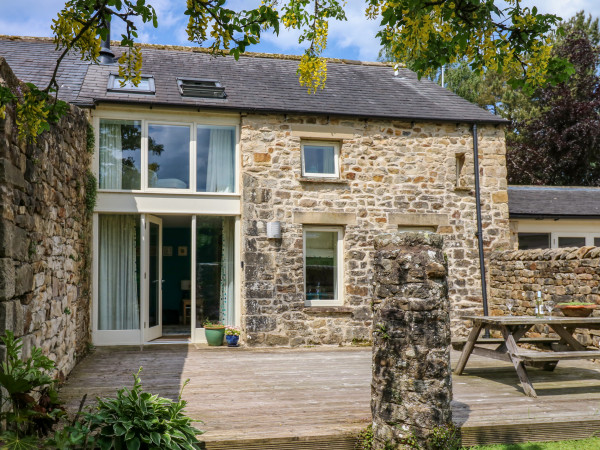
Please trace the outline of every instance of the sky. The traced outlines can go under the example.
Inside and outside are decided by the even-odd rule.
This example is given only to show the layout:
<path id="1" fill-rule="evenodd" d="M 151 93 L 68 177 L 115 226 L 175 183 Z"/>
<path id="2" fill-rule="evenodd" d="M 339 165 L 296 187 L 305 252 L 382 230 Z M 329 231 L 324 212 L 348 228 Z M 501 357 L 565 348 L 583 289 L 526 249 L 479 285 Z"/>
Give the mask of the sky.
<path id="1" fill-rule="evenodd" d="M 373 61 L 377 60 L 380 48 L 379 41 L 375 36 L 378 30 L 377 21 L 367 20 L 364 15 L 365 2 L 361 0 L 347 0 L 346 14 L 348 21 L 331 23 L 326 57 Z M 50 36 L 52 20 L 64 4 L 64 0 L 0 0 L 0 34 L 5 35 L 34 36 Z M 188 42 L 186 33 L 185 0 L 147 0 L 156 8 L 159 24 L 156 30 L 150 25 L 141 26 L 138 40 L 145 43 L 179 45 L 195 45 Z M 565 19 L 582 9 L 596 17 L 600 17 L 600 0 L 524 0 L 522 4 L 530 7 L 536 5 L 541 12 L 556 14 Z M 305 47 L 298 43 L 298 32 L 281 31 L 279 36 L 272 34 L 263 35 L 261 43 L 248 49 L 251 51 L 302 55 Z M 226 5 L 233 9 L 244 7 L 249 8 L 261 2 L 258 0 L 229 0 Z M 123 28 L 115 24 L 112 34 L 112 39 L 118 39 Z"/>

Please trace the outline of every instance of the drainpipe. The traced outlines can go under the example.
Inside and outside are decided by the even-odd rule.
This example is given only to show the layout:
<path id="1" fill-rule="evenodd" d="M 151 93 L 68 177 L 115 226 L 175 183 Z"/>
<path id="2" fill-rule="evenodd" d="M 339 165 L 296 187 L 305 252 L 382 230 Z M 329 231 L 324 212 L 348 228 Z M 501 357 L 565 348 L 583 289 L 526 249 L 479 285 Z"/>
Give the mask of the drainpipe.
<path id="1" fill-rule="evenodd" d="M 488 305 L 486 279 L 483 240 L 480 189 L 479 171 L 478 150 L 478 143 L 477 124 L 473 124 L 472 130 L 473 134 L 474 173 L 475 177 L 476 212 L 477 220 L 477 232 L 480 268 L 483 305 L 483 312 L 486 317 L 488 314 Z M 486 337 L 489 337 L 489 331 L 486 327 Z"/>
<path id="2" fill-rule="evenodd" d="M 106 23 L 106 28 L 107 34 L 106 39 L 101 40 L 101 49 L 99 54 L 99 58 L 100 64 L 113 64 L 115 56 L 110 47 L 110 39 L 111 41 L 110 32 L 110 18 Z"/>

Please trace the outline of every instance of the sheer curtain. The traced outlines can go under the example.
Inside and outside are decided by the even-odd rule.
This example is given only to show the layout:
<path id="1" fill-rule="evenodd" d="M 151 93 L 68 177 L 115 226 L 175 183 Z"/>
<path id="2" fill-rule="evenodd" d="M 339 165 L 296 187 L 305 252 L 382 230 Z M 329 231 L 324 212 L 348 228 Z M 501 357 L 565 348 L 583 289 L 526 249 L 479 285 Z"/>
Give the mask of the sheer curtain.
<path id="1" fill-rule="evenodd" d="M 122 189 L 123 159 L 121 125 L 120 121 L 111 121 L 103 120 L 101 123 L 99 150 L 100 169 L 99 178 L 99 187 L 102 189 Z"/>
<path id="2" fill-rule="evenodd" d="M 230 218 L 223 218 L 222 227 L 222 247 L 221 270 L 221 275 L 220 318 L 221 323 L 231 326 L 235 325 L 234 276 L 234 221 Z"/>
<path id="3" fill-rule="evenodd" d="M 139 329 L 139 317 L 138 286 L 136 260 L 137 241 L 136 236 L 136 224 L 137 216 L 127 215 L 99 215 L 99 322 L 97 327 L 101 330 L 122 330 Z"/>
<path id="4" fill-rule="evenodd" d="M 323 173 L 328 174 L 335 174 L 335 149 L 332 147 L 323 147 Z"/>
<path id="5" fill-rule="evenodd" d="M 233 192 L 234 188 L 234 173 L 235 169 L 234 158 L 233 133 L 231 129 L 210 129 L 210 136 L 207 169 L 207 173 L 206 192 Z"/>

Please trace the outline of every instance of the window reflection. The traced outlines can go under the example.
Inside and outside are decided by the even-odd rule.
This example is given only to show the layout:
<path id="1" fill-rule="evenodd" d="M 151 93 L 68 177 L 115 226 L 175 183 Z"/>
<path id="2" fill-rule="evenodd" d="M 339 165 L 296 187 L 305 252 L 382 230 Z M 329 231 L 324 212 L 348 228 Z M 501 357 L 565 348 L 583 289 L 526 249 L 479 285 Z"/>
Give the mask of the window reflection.
<path id="1" fill-rule="evenodd" d="M 153 188 L 189 189 L 190 165 L 189 159 L 190 143 L 190 126 L 149 124 L 148 129 L 148 187 Z"/>

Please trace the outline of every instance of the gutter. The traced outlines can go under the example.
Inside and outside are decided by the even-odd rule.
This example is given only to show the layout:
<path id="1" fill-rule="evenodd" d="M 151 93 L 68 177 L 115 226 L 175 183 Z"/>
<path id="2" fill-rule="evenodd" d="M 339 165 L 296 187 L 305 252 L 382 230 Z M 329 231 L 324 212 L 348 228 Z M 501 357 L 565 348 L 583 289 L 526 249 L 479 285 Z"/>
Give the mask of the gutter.
<path id="1" fill-rule="evenodd" d="M 477 125 L 475 122 L 472 127 L 473 137 L 474 170 L 475 180 L 476 207 L 477 227 L 477 233 L 480 267 L 483 309 L 484 316 L 489 315 L 488 304 L 486 275 L 483 242 L 482 220 L 481 211 L 481 201 L 480 188 L 479 171 L 478 148 L 478 140 Z M 489 331 L 486 327 L 485 335 L 489 338 Z"/>
<path id="2" fill-rule="evenodd" d="M 524 213 L 520 213 L 518 214 L 509 212 L 509 219 L 525 219 L 542 220 L 546 219 L 550 220 L 590 220 L 594 219 L 595 220 L 600 219 L 600 214 L 582 215 L 578 215 L 546 214 L 534 213 L 530 214 Z"/>

